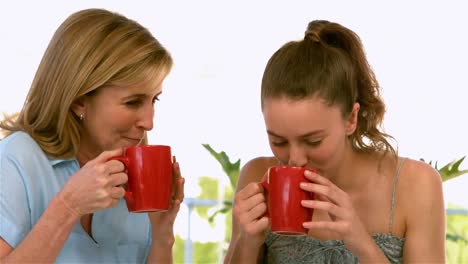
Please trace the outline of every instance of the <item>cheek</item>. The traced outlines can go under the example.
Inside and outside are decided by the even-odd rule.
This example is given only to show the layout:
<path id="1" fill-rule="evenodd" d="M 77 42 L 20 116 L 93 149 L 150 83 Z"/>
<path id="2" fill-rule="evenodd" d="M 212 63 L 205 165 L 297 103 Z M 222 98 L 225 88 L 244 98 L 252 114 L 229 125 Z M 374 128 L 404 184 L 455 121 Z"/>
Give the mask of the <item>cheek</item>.
<path id="1" fill-rule="evenodd" d="M 125 131 L 129 130 L 132 126 L 132 120 L 131 116 L 125 111 L 103 111 L 99 113 L 96 113 L 94 118 L 92 122 L 92 128 L 95 133 L 99 134 L 103 137 L 109 137 L 109 139 L 113 139 L 113 134 L 118 134 Z"/>
<path id="2" fill-rule="evenodd" d="M 274 146 L 271 144 L 270 143 L 270 147 L 274 156 L 283 164 L 287 164 L 288 162 L 289 152 L 288 148 L 282 148 Z"/>
<path id="3" fill-rule="evenodd" d="M 132 128 L 135 122 L 134 123 L 134 118 L 130 115 L 123 113 L 119 115 L 118 115 L 112 120 L 112 124 L 113 130 L 118 131 L 124 131 Z"/>
<path id="4" fill-rule="evenodd" d="M 134 111 L 129 110 L 124 108 L 116 107 L 112 108 L 114 109 L 109 109 L 100 116 L 102 120 L 101 121 L 116 128 L 129 126 L 133 122 L 134 118 Z M 111 118 L 108 117 L 113 117 Z"/>
<path id="5" fill-rule="evenodd" d="M 316 148 L 309 151 L 309 157 L 312 163 L 313 163 L 327 167 L 335 163 L 334 161 L 339 159 L 342 155 L 342 147 L 344 146 L 344 142 L 335 139 L 329 138 L 328 140 L 324 141 L 320 147 Z"/>
<path id="6" fill-rule="evenodd" d="M 336 153 L 333 147 L 328 145 L 329 146 L 324 145 L 322 146 L 314 149 L 309 152 L 309 157 L 310 161 L 314 164 L 321 165 L 325 165 L 327 164 L 332 160 Z"/>

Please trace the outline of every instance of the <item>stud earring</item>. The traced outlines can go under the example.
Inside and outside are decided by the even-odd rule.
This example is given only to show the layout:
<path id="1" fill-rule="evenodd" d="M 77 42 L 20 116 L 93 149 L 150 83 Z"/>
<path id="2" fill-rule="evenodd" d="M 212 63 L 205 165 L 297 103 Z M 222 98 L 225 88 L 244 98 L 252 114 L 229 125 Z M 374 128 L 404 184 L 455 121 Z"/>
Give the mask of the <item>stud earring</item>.
<path id="1" fill-rule="evenodd" d="M 82 115 L 81 113 L 79 117 L 80 121 L 83 121 L 84 117 L 83 113 Z"/>

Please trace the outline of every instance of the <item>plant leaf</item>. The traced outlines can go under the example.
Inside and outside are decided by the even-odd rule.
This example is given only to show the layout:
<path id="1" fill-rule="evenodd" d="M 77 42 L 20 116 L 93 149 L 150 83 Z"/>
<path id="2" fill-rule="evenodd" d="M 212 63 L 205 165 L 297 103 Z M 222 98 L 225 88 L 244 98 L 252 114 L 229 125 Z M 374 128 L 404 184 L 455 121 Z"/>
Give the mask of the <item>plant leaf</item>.
<path id="1" fill-rule="evenodd" d="M 205 176 L 201 177 L 200 176 L 198 183 L 201 189 L 201 191 L 197 198 L 197 199 L 206 200 L 214 200 L 218 199 L 218 179 L 213 178 Z M 203 206 L 194 206 L 195 210 L 199 215 L 202 218 L 208 218 L 208 213 L 209 207 Z"/>
<path id="2" fill-rule="evenodd" d="M 457 243 L 461 241 L 461 242 L 468 243 L 468 240 L 462 236 L 457 234 L 446 234 L 446 239 L 452 241 L 453 241 Z"/>
<path id="3" fill-rule="evenodd" d="M 231 162 L 228 155 L 223 151 L 219 152 L 217 152 L 208 144 L 202 144 L 203 147 L 209 151 L 211 155 L 215 158 L 222 167 L 223 171 L 225 172 L 229 179 L 232 188 L 235 189 L 239 175 L 240 167 L 240 159 L 239 159 L 234 163 Z"/>
<path id="4" fill-rule="evenodd" d="M 435 167 L 439 172 L 441 174 L 443 182 L 457 177 L 468 173 L 468 169 L 466 170 L 460 170 L 459 168 L 461 164 L 464 160 L 465 156 L 461 158 L 461 159 L 453 161 L 449 163 L 442 167 L 443 168 L 438 169 Z"/>
<path id="5" fill-rule="evenodd" d="M 442 178 L 444 182 L 457 177 L 468 173 L 468 169 L 466 170 L 460 170 L 459 168 L 461 164 L 464 160 L 466 156 L 465 156 L 457 160 L 448 163 L 441 168 L 438 168 L 438 165 L 437 160 L 434 165 L 432 161 L 427 162 L 423 159 L 421 157 L 420 161 L 426 162 L 427 164 L 432 166 L 433 167 L 438 171 Z"/>
<path id="6" fill-rule="evenodd" d="M 210 217 L 209 215 L 208 221 L 211 223 L 213 223 L 215 216 L 220 213 L 223 214 L 227 213 L 231 208 L 233 206 L 225 206 L 220 209 L 216 210 Z"/>

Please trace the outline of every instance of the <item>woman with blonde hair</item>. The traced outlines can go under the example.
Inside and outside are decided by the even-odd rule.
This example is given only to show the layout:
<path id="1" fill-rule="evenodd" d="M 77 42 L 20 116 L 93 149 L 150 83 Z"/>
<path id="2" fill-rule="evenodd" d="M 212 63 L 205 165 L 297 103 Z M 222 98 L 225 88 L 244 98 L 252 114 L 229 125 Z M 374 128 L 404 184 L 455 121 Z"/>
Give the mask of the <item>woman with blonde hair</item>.
<path id="1" fill-rule="evenodd" d="M 390 143 L 390 137 L 379 128 L 384 118 L 385 106 L 380 95 L 380 87 L 368 63 L 359 37 L 352 31 L 340 24 L 321 20 L 317 20 L 310 23 L 302 40 L 287 43 L 274 53 L 267 65 L 263 76 L 261 90 L 261 105 L 273 157 L 259 157 L 248 162 L 241 170 L 234 203 L 232 239 L 224 263 L 407 263 L 444 263 L 445 223 L 445 214 L 440 174 L 427 164 L 399 156 Z M 307 171 L 303 174 L 310 181 L 299 184 L 302 190 L 315 193 L 316 200 L 302 200 L 302 206 L 315 209 L 311 220 L 302 224 L 309 232 L 304 236 L 284 236 L 269 231 L 269 219 L 263 216 L 267 209 L 263 188 L 259 183 L 268 168 L 276 165 L 285 165 L 314 168 L 318 173 Z"/>
<path id="2" fill-rule="evenodd" d="M 183 180 L 177 161 L 173 163 L 175 188 L 174 201 L 168 211 L 159 213 L 130 214 L 123 199 L 127 175 L 121 162 L 109 158 L 123 154 L 124 147 L 146 143 L 146 132 L 153 128 L 154 107 L 162 91 L 162 83 L 172 68 L 172 59 L 168 51 L 140 24 L 119 14 L 100 9 L 88 9 L 74 13 L 63 22 L 55 33 L 41 61 L 22 109 L 17 116 L 6 118 L 0 124 L 6 136 L 0 143 L 0 262 L 11 263 L 38 262 L 78 263 L 153 262 L 172 263 L 172 248 L 174 241 L 173 224 L 183 198 Z"/>

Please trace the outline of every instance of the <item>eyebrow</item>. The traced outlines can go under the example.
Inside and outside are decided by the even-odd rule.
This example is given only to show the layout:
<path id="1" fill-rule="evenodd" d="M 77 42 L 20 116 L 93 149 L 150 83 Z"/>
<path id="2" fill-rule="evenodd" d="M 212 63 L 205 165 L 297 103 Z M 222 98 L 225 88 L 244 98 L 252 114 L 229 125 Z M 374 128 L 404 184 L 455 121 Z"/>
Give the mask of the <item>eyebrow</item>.
<path id="1" fill-rule="evenodd" d="M 148 96 L 148 94 L 141 93 L 139 94 L 133 94 L 125 97 L 122 99 L 128 99 L 136 97 L 139 98 L 143 98 Z M 160 92 L 154 95 L 154 97 L 156 97 L 162 94 L 162 91 L 160 91 Z"/>
<path id="2" fill-rule="evenodd" d="M 305 134 L 298 136 L 301 138 L 305 138 L 319 134 L 324 132 L 324 130 L 317 130 L 315 131 L 309 132 Z M 277 134 L 269 130 L 267 130 L 267 133 L 272 136 L 281 138 L 285 138 L 284 137 Z"/>

